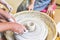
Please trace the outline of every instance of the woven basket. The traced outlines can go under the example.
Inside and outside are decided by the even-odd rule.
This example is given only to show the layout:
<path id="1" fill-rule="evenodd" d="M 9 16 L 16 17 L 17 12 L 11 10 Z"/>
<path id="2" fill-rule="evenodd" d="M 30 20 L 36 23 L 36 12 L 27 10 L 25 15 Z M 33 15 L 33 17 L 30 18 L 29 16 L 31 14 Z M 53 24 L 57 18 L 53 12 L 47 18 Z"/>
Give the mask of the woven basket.
<path id="1" fill-rule="evenodd" d="M 24 35 L 15 35 L 17 40 L 55 40 L 57 32 L 56 31 L 56 27 L 55 23 L 52 18 L 51 18 L 47 15 L 44 13 L 36 11 L 22 11 L 24 12 L 20 12 L 14 15 L 15 19 L 16 19 L 17 23 L 20 23 L 24 25 L 28 24 L 28 22 L 31 22 L 36 23 L 34 29 L 35 27 L 35 30 L 31 31 L 28 30 L 28 32 L 23 34 Z M 32 28 L 28 27 L 29 28 L 32 30 L 34 28 L 31 27 Z M 36 24 L 37 24 L 37 25 L 36 26 Z M 27 28 L 27 27 L 26 26 L 26 28 Z M 37 30 L 37 31 L 36 32 L 36 30 Z"/>

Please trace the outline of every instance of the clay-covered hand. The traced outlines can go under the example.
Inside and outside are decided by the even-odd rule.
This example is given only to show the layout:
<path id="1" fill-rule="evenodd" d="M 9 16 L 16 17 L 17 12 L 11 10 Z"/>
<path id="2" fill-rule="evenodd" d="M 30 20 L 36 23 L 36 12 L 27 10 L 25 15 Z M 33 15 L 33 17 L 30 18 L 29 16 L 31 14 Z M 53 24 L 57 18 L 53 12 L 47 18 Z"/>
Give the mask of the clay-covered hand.
<path id="1" fill-rule="evenodd" d="M 13 7 L 9 5 L 7 5 L 7 7 L 10 13 L 13 9 Z"/>
<path id="2" fill-rule="evenodd" d="M 14 23 L 13 25 L 12 23 L 12 28 L 10 29 L 14 32 L 21 34 L 23 34 L 26 30 L 25 26 L 24 26 L 21 24 Z"/>

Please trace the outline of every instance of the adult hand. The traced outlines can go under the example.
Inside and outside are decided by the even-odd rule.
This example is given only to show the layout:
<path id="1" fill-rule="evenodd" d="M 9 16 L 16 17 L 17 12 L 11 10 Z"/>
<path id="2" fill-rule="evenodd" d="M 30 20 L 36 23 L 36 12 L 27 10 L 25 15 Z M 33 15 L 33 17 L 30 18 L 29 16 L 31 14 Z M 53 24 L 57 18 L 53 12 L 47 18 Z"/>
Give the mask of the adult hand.
<path id="1" fill-rule="evenodd" d="M 12 26 L 11 30 L 17 33 L 23 34 L 26 30 L 25 26 L 24 26 L 21 24 L 13 23 Z"/>
<path id="2" fill-rule="evenodd" d="M 4 0 L 0 0 L 1 3 L 6 6 L 9 10 L 9 12 L 11 12 L 13 8 Z"/>
<path id="3" fill-rule="evenodd" d="M 10 13 L 13 9 L 13 7 L 9 5 L 7 5 L 7 7 L 9 10 Z"/>

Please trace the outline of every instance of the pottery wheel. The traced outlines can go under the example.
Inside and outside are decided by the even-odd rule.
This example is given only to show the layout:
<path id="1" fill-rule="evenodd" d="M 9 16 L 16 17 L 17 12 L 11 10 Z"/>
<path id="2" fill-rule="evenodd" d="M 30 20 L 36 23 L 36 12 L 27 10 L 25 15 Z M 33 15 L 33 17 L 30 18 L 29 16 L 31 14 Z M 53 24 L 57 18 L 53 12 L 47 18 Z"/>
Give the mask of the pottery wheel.
<path id="1" fill-rule="evenodd" d="M 29 12 L 31 13 L 27 12 L 23 13 L 22 11 L 22 13 L 18 13 L 14 16 L 15 18 L 17 23 L 21 23 L 22 24 L 27 28 L 28 32 L 24 33 L 25 34 L 19 35 L 17 33 L 16 38 L 18 40 L 45 40 L 48 34 L 48 28 L 45 22 L 44 23 L 44 19 L 43 21 L 40 15 L 42 14 L 38 14 L 38 11 L 37 13 Z"/>

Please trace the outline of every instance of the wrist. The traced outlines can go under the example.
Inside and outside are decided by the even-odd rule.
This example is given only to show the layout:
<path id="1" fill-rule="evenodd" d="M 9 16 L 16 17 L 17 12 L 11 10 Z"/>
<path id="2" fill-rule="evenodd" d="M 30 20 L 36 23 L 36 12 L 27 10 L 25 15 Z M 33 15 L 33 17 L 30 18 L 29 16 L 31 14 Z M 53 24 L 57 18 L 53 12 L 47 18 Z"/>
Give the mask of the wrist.
<path id="1" fill-rule="evenodd" d="M 28 5 L 33 8 L 35 6 L 32 4 Z"/>
<path id="2" fill-rule="evenodd" d="M 30 4 L 34 5 L 35 1 L 36 0 L 30 0 Z"/>
<path id="3" fill-rule="evenodd" d="M 49 7 L 53 7 L 53 5 L 49 4 L 48 7 L 49 9 Z"/>
<path id="4" fill-rule="evenodd" d="M 29 4 L 33 6 L 34 6 L 34 3 Z"/>
<path id="5" fill-rule="evenodd" d="M 17 29 L 15 28 L 19 25 L 16 23 L 12 22 L 10 26 L 11 26 L 11 30 L 14 31 Z"/>
<path id="6" fill-rule="evenodd" d="M 15 23 L 11 22 L 8 22 L 11 24 L 9 26 L 11 31 L 14 31 Z"/>
<path id="7" fill-rule="evenodd" d="M 50 6 L 56 5 L 56 3 L 51 3 L 48 5 L 52 5 Z"/>

